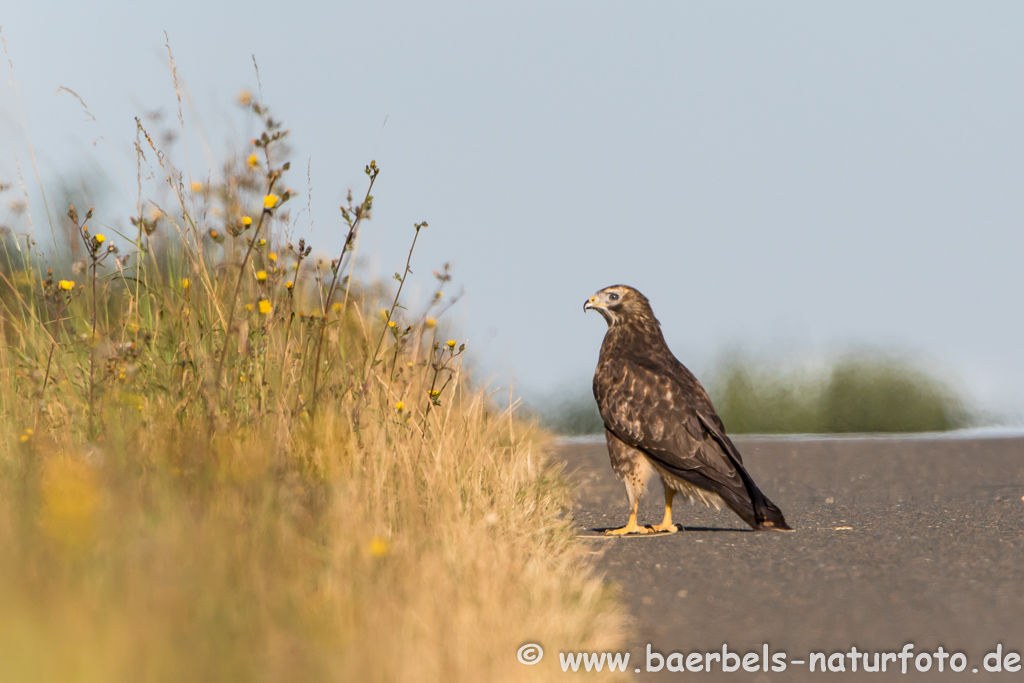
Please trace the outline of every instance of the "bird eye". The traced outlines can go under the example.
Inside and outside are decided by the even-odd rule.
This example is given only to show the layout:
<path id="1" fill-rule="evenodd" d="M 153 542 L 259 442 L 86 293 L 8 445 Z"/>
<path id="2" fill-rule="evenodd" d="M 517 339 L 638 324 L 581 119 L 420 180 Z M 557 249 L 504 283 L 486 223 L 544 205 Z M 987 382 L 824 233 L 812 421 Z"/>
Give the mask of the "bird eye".
<path id="1" fill-rule="evenodd" d="M 609 299 L 612 301 L 616 301 L 620 298 L 618 294 L 613 292 L 609 294 Z"/>

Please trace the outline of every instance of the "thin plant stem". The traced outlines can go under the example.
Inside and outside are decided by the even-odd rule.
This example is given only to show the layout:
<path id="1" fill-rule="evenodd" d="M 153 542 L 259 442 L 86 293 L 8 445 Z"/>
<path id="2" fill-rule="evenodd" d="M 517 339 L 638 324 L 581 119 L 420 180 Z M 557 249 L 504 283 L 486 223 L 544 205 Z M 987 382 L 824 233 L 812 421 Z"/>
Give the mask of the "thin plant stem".
<path id="1" fill-rule="evenodd" d="M 337 266 L 334 270 L 332 281 L 323 304 L 323 317 L 321 321 L 313 374 L 313 390 L 310 398 L 312 403 L 316 403 L 319 382 L 320 368 L 325 330 L 330 303 L 337 284 L 339 274 L 342 269 L 344 256 L 354 235 L 356 235 L 359 225 L 372 206 L 372 188 L 380 170 L 374 161 L 365 169 L 370 180 L 363 203 L 358 208 L 341 253 L 338 259 Z M 342 319 L 346 311 L 342 310 L 340 314 Z"/>

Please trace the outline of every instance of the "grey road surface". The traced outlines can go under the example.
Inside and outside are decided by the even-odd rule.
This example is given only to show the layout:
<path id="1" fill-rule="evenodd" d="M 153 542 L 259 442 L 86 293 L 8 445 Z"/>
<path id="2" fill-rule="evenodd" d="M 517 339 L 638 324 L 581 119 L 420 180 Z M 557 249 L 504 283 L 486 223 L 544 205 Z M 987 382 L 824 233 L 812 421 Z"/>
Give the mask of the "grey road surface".
<path id="1" fill-rule="evenodd" d="M 612 474 L 603 440 L 567 440 L 558 449 L 571 479 L 579 484 L 579 498 L 572 515 L 608 581 L 621 587 L 621 596 L 633 616 L 629 669 L 638 679 L 759 681 L 840 680 L 1024 680 L 1024 671 L 987 673 L 983 659 L 1001 644 L 1003 665 L 1014 665 L 1012 653 L 1024 654 L 1024 438 L 736 438 L 750 472 L 763 491 L 782 508 L 795 533 L 755 533 L 731 512 L 677 504 L 675 521 L 684 528 L 675 534 L 618 538 L 604 536 L 599 530 L 624 524 L 629 514 L 624 487 Z M 721 662 L 711 658 L 711 670 L 679 672 L 647 672 L 647 645 L 663 656 L 728 651 L 740 654 L 786 653 L 784 672 L 747 671 L 723 672 Z M 857 655 L 857 674 L 852 671 L 851 647 L 868 654 L 868 666 L 874 666 L 873 654 L 897 653 L 913 643 L 906 676 L 901 673 L 902 659 L 886 662 L 886 672 L 864 673 L 862 656 Z M 641 506 L 641 523 L 659 523 L 664 499 L 656 479 Z M 967 665 L 960 674 L 950 672 L 951 657 L 934 656 L 940 645 L 946 653 L 963 653 Z M 821 653 L 840 672 L 821 673 L 821 658 L 810 673 L 811 653 Z"/>

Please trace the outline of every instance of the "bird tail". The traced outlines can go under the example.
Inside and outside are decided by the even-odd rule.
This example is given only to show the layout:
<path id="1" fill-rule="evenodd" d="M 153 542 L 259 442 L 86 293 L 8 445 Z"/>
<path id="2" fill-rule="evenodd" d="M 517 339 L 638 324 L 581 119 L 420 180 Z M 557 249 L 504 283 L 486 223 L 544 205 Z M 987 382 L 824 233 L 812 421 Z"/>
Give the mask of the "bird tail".
<path id="1" fill-rule="evenodd" d="M 787 523 L 781 510 L 761 492 L 744 467 L 741 455 L 729 437 L 719 430 L 698 412 L 699 419 L 725 453 L 740 476 L 743 484 L 743 491 L 730 489 L 726 492 L 720 491 L 719 493 L 723 500 L 731 509 L 754 529 L 760 531 L 794 531 Z"/>
<path id="2" fill-rule="evenodd" d="M 697 416 L 707 432 L 724 452 L 742 480 L 743 487 L 736 486 L 735 481 L 727 483 L 720 481 L 716 491 L 727 505 L 731 509 L 754 529 L 760 531 L 794 531 L 787 523 L 781 510 L 762 493 L 744 467 L 740 453 L 731 440 L 718 426 L 698 411 Z"/>
<path id="3" fill-rule="evenodd" d="M 734 495 L 722 496 L 724 501 L 731 509 L 754 529 L 760 531 L 793 531 L 786 521 L 780 508 L 763 494 L 746 471 L 742 464 L 734 460 L 734 464 L 744 483 L 746 496 Z"/>
<path id="4" fill-rule="evenodd" d="M 756 524 L 752 524 L 753 528 L 762 531 L 794 531 L 787 523 L 781 510 L 770 500 L 758 490 L 760 500 L 755 500 L 754 508 Z"/>

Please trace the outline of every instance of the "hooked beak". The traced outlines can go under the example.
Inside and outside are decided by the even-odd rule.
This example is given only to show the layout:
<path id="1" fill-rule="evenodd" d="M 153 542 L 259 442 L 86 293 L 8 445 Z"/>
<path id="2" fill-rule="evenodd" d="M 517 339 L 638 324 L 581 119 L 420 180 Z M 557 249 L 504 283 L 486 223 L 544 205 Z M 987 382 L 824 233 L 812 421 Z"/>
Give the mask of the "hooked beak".
<path id="1" fill-rule="evenodd" d="M 592 295 L 585 303 L 583 309 L 585 311 L 601 307 L 597 299 L 596 295 Z"/>

